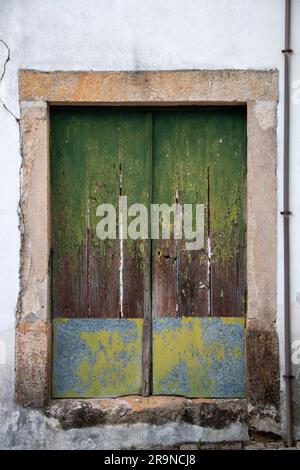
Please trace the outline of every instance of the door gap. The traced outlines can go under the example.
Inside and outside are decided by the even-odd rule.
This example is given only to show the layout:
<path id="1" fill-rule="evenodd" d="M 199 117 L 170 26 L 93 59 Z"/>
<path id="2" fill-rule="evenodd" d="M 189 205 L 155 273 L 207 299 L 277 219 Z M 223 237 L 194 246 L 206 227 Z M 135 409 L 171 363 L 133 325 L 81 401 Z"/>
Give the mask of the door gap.
<path id="1" fill-rule="evenodd" d="M 211 264 L 212 257 L 211 240 L 211 225 L 210 202 L 210 169 L 208 164 L 207 171 L 207 202 L 208 200 L 207 207 L 207 218 L 208 232 L 207 245 L 208 243 L 207 249 L 208 253 L 207 270 L 208 296 L 208 316 L 211 316 L 211 293 L 212 287 Z"/>

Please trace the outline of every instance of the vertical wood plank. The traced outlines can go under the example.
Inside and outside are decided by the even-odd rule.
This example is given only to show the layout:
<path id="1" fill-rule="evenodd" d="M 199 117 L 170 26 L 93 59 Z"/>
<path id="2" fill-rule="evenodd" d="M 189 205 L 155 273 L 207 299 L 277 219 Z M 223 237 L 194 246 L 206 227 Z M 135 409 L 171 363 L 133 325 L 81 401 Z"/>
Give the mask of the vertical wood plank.
<path id="1" fill-rule="evenodd" d="M 246 114 L 243 108 L 228 109 L 211 111 L 209 122 L 210 148 L 209 150 L 210 200 L 211 242 L 212 255 L 211 264 L 211 316 L 242 316 L 245 312 L 246 271 L 245 264 L 245 211 L 246 137 Z"/>
<path id="2" fill-rule="evenodd" d="M 87 308 L 86 301 L 87 297 L 86 284 L 87 273 L 86 240 L 86 223 L 87 165 L 86 140 L 88 133 L 87 125 L 74 111 L 70 109 L 52 109 L 51 114 L 51 185 L 52 249 L 52 308 L 54 317 L 85 317 Z"/>
<path id="3" fill-rule="evenodd" d="M 205 112 L 181 110 L 156 111 L 154 122 L 154 164 L 153 202 L 158 204 L 165 203 L 171 205 L 175 203 L 184 204 L 193 204 L 194 210 L 197 203 L 207 205 L 207 152 L 206 145 L 207 141 L 206 130 Z M 207 249 L 205 245 L 201 250 L 193 251 L 186 250 L 185 240 L 171 240 L 154 240 L 152 253 L 153 261 L 153 316 L 196 316 L 207 315 L 207 294 L 208 290 L 207 267 Z"/>
<path id="4" fill-rule="evenodd" d="M 186 250 L 186 240 L 182 240 L 178 247 L 178 299 L 179 307 L 178 312 L 179 316 L 204 316 L 208 315 L 208 295 L 209 281 L 208 277 L 207 236 L 207 200 L 208 196 L 207 187 L 207 142 L 209 138 L 207 134 L 207 110 L 198 111 L 187 110 L 179 116 L 176 132 L 176 170 L 178 177 L 179 202 L 182 204 L 192 204 L 194 217 L 195 215 L 196 204 L 203 204 L 205 208 L 204 245 L 201 249 L 193 250 Z M 196 228 L 194 223 L 192 228 Z"/>
<path id="5" fill-rule="evenodd" d="M 119 163 L 122 181 L 121 188 L 121 192 L 123 196 L 127 196 L 127 208 L 134 204 L 143 204 L 149 212 L 150 206 L 151 149 L 152 131 L 152 117 L 150 112 L 139 110 L 125 110 L 119 112 Z M 127 238 L 123 240 L 123 311 L 122 313 L 124 318 L 144 317 L 144 290 L 150 288 L 146 285 L 147 281 L 149 266 L 149 251 L 148 240 L 140 238 L 134 240 L 127 233 Z M 128 226 L 137 216 L 128 216 Z M 135 215 L 139 216 L 139 212 Z"/>
<path id="6" fill-rule="evenodd" d="M 170 206 L 176 202 L 177 178 L 175 167 L 176 150 L 174 121 L 175 115 L 172 111 L 157 111 L 154 113 L 153 126 L 153 181 L 152 204 L 167 204 Z M 177 316 L 177 282 L 176 278 L 177 266 L 177 251 L 175 239 L 165 240 L 161 239 L 161 223 L 160 225 L 160 239 L 152 240 L 152 311 L 154 317 L 161 316 Z"/>
<path id="7" fill-rule="evenodd" d="M 146 245 L 146 251 L 147 255 L 144 261 L 144 310 L 143 315 L 144 319 L 143 336 L 142 365 L 143 363 L 142 374 L 142 393 L 145 397 L 151 395 L 153 391 L 153 342 L 152 319 L 152 260 L 151 217 L 151 211 L 150 206 L 152 199 L 153 169 L 153 163 L 152 159 L 153 153 L 153 114 L 147 112 L 146 121 L 148 141 L 147 150 L 148 158 L 147 160 L 148 166 L 147 170 L 148 180 L 147 184 L 149 201 L 148 208 L 148 239 Z"/>
<path id="8" fill-rule="evenodd" d="M 99 204 L 111 204 L 117 211 L 119 198 L 119 117 L 115 111 L 94 108 L 87 110 L 84 118 L 89 122 L 89 140 L 87 144 L 88 162 L 88 198 L 87 202 L 89 210 L 90 226 L 89 273 L 89 288 L 88 292 L 90 317 L 119 318 L 121 309 L 120 302 L 120 281 L 119 276 L 120 254 L 120 243 L 118 239 L 112 240 L 101 240 L 97 237 L 96 228 L 101 219 L 96 213 Z"/>

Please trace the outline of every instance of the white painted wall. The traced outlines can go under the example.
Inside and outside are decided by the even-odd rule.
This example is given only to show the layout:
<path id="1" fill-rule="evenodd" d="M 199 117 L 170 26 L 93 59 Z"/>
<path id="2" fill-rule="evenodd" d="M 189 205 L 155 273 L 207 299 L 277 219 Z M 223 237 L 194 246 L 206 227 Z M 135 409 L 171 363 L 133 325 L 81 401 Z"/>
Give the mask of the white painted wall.
<path id="1" fill-rule="evenodd" d="M 281 51 L 284 44 L 284 0 L 156 0 L 0 0 L 0 37 L 9 46 L 10 56 L 0 87 L 0 219 L 0 380 L 0 408 L 10 414 L 7 433 L 4 429 L 6 445 L 12 445 L 12 429 L 16 428 L 21 419 L 29 420 L 13 404 L 13 365 L 15 310 L 18 292 L 19 244 L 18 215 L 20 155 L 18 126 L 15 117 L 19 117 L 18 90 L 18 70 L 22 68 L 42 70 L 106 70 L 189 69 L 265 69 L 276 68 L 280 70 L 280 98 L 282 99 L 282 84 L 283 59 Z M 291 297 L 292 309 L 293 340 L 300 340 L 300 204 L 300 30 L 300 1 L 293 0 L 292 45 L 295 51 L 292 57 L 292 85 L 298 88 L 294 90 L 291 112 L 291 208 L 293 215 L 291 219 L 292 287 Z M 278 214 L 278 327 L 282 347 L 283 278 L 282 220 Z M 278 213 L 282 207 L 282 103 L 280 99 L 278 113 Z M 0 78 L 7 58 L 7 48 L 0 41 Z M 294 368 L 300 384 L 300 364 Z M 35 424 L 37 433 L 38 428 L 39 416 Z M 298 433 L 300 437 L 300 416 Z M 39 426 L 48 426 L 44 422 Z M 4 108 L 3 103 L 11 114 Z"/>

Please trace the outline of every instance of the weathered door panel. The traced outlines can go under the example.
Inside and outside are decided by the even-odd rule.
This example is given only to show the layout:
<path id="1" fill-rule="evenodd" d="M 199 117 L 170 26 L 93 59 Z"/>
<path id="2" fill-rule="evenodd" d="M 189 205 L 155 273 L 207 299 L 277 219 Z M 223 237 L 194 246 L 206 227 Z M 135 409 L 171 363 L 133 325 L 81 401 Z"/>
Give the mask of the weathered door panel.
<path id="1" fill-rule="evenodd" d="M 151 137 L 151 117 L 146 111 L 134 111 L 126 112 L 110 110 L 67 108 L 52 111 L 52 150 L 51 155 L 52 171 L 52 202 L 53 296 L 53 316 L 81 316 L 110 318 L 127 317 L 143 317 L 143 299 L 145 267 L 149 258 L 147 241 L 126 239 L 121 242 L 119 238 L 120 225 L 117 225 L 117 240 L 101 240 L 97 237 L 96 228 L 100 219 L 97 215 L 97 208 L 101 203 L 112 204 L 116 210 L 118 219 L 119 196 L 123 194 L 128 197 L 128 203 L 139 202 L 149 206 L 149 157 Z"/>
<path id="2" fill-rule="evenodd" d="M 144 310 L 144 289 L 149 280 L 149 255 L 148 240 L 120 240 L 121 223 L 117 223 L 116 240 L 101 240 L 97 235 L 97 225 L 100 219 L 96 209 L 101 203 L 110 204 L 116 209 L 118 222 L 119 197 L 123 194 L 128 197 L 128 203 L 139 202 L 149 206 L 149 167 L 151 147 L 151 128 L 152 116 L 144 111 L 101 110 L 96 108 L 62 108 L 52 110 L 51 121 L 52 246 L 52 268 L 53 316 L 57 318 L 54 330 L 53 396 L 112 396 L 142 392 L 142 334 Z M 115 380 L 115 391 L 110 386 L 109 376 Z M 120 333 L 119 344 L 115 337 Z M 140 317 L 135 323 L 131 318 Z"/>
<path id="3" fill-rule="evenodd" d="M 154 168 L 153 197 L 155 202 L 165 201 L 169 204 L 178 203 L 205 204 L 205 242 L 202 250 L 192 251 L 185 250 L 183 241 L 154 241 L 152 250 L 153 282 L 153 393 L 197 397 L 236 397 L 244 395 L 244 318 L 226 318 L 245 316 L 245 221 L 246 123 L 245 111 L 239 107 L 196 111 L 170 111 L 155 117 L 153 153 Z"/>
<path id="4" fill-rule="evenodd" d="M 127 204 L 128 208 L 135 204 L 143 204 L 149 212 L 150 208 L 151 179 L 152 125 L 152 116 L 150 112 L 140 111 L 129 111 L 124 110 L 120 115 L 120 150 L 121 194 L 127 197 Z M 127 238 L 123 240 L 123 273 L 122 277 L 123 287 L 123 302 L 122 315 L 126 318 L 139 317 L 143 318 L 146 306 L 145 304 L 144 291 L 148 288 L 150 263 L 149 262 L 150 258 L 149 243 L 148 239 L 132 239 L 130 229 L 130 225 L 135 218 L 140 213 L 137 208 L 135 214 L 129 215 L 127 220 L 128 230 Z M 140 226 L 137 230 L 141 230 Z M 125 231 L 126 227 L 122 229 Z"/>

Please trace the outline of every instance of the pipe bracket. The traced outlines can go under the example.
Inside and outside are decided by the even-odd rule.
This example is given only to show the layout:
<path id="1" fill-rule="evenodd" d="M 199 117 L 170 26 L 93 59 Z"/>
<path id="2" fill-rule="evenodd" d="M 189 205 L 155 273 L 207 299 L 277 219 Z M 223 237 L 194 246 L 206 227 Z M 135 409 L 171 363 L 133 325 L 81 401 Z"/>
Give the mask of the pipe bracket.
<path id="1" fill-rule="evenodd" d="M 292 212 L 290 211 L 282 211 L 279 213 L 285 217 L 290 217 L 288 216 L 292 215 Z"/>

